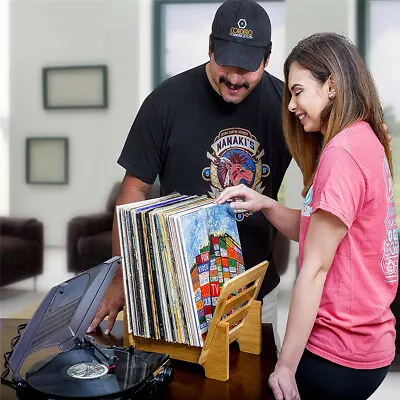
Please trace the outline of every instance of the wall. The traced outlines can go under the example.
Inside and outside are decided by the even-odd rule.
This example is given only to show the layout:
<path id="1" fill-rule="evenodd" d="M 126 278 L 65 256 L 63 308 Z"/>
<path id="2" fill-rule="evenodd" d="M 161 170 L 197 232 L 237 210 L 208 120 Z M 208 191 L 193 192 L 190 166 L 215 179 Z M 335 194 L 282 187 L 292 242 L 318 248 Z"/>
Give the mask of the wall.
<path id="1" fill-rule="evenodd" d="M 0 109 L 0 215 L 7 215 L 9 212 L 9 144 L 8 124 L 9 108 L 9 81 L 8 77 L 9 71 L 9 5 L 8 1 L 0 1 L 0 56 L 1 60 L 0 67 Z"/>
<path id="2" fill-rule="evenodd" d="M 97 0 L 12 0 L 10 6 L 10 210 L 12 216 L 33 216 L 41 220 L 45 227 L 45 245 L 65 246 L 67 221 L 75 215 L 104 210 L 107 197 L 113 182 L 123 178 L 124 171 L 116 162 L 127 134 L 141 101 L 150 87 L 151 68 L 149 63 L 149 51 L 151 36 L 145 34 L 152 31 L 150 26 L 141 30 L 141 17 L 149 15 L 149 1 Z M 86 64 L 107 64 L 109 73 L 109 108 L 97 110 L 44 110 L 42 106 L 41 68 L 46 66 L 69 65 L 82 65 Z M 68 185 L 34 185 L 25 183 L 25 139 L 29 136 L 68 136 L 70 149 L 69 166 L 70 181 Z"/>

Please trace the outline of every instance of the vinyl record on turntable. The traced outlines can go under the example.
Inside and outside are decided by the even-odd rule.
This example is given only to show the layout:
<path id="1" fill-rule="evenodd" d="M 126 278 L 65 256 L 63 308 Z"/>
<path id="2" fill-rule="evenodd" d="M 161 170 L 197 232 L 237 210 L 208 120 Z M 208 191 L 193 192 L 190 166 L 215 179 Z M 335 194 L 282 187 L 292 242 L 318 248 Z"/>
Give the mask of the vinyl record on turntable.
<path id="1" fill-rule="evenodd" d="M 151 372 L 146 361 L 132 353 L 121 349 L 107 349 L 103 350 L 109 357 L 114 357 L 115 361 L 110 373 L 108 365 L 100 360 L 94 349 L 82 348 L 76 348 L 67 352 L 61 353 L 44 364 L 40 362 L 34 365 L 26 374 L 26 382 L 33 389 L 50 397 L 83 398 L 92 398 L 110 396 L 117 396 L 140 387 L 147 378 Z"/>
<path id="2" fill-rule="evenodd" d="M 18 335 L 11 340 L 11 350 L 4 354 L 6 368 L 1 377 L 1 383 L 6 384 L 16 390 L 18 399 L 74 399 L 105 398 L 118 400 L 152 396 L 165 384 L 170 382 L 173 375 L 168 355 L 141 351 L 132 347 L 128 349 L 119 347 L 96 344 L 93 338 L 86 337 L 85 334 L 112 279 L 121 262 L 121 257 L 115 257 L 53 287 L 42 301 L 28 324 L 18 325 Z M 28 357 L 52 346 L 58 346 L 62 353 L 47 357 L 36 363 L 27 371 L 25 378 L 21 375 L 21 369 Z M 11 373 L 12 381 L 6 378 Z"/>

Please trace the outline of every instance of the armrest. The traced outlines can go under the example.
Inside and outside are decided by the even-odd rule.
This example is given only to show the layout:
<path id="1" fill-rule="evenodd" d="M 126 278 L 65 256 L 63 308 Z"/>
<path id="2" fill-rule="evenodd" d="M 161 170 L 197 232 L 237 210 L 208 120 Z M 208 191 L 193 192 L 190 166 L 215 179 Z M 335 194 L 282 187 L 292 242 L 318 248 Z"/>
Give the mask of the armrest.
<path id="1" fill-rule="evenodd" d="M 39 243 L 43 243 L 43 224 L 37 220 L 32 218 L 24 218 L 6 217 L 2 217 L 0 220 L 0 234 L 22 238 L 33 241 L 38 241 Z"/>
<path id="2" fill-rule="evenodd" d="M 79 216 L 75 217 L 69 221 L 68 226 L 68 236 L 72 235 L 73 237 L 89 236 L 111 230 L 113 222 L 113 212 L 100 212 L 102 213 L 91 214 L 84 216 Z"/>
<path id="3" fill-rule="evenodd" d="M 113 212 L 103 212 L 95 214 L 91 214 L 84 216 L 79 216 L 75 217 L 69 221 L 67 229 L 67 255 L 68 271 L 74 271 L 81 269 L 81 261 L 78 252 L 78 241 L 80 237 L 90 236 L 112 230 L 113 220 Z"/>

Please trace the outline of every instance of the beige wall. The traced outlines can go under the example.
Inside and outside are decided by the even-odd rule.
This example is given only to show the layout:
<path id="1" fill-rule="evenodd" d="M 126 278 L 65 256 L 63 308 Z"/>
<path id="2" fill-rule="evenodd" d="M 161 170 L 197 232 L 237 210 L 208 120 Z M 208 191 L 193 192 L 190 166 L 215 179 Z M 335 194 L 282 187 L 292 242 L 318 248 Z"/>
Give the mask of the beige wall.
<path id="1" fill-rule="evenodd" d="M 16 216 L 34 216 L 44 222 L 46 245 L 65 246 L 66 225 L 70 218 L 81 213 L 97 212 L 104 209 L 108 193 L 113 182 L 123 177 L 123 170 L 115 164 L 133 119 L 142 100 L 150 85 L 151 69 L 148 58 L 150 45 L 145 34 L 151 29 L 148 19 L 149 1 L 100 0 L 82 1 L 74 0 L 13 0 L 10 5 L 10 184 L 9 188 L 10 202 L 10 214 Z M 83 65 L 87 64 L 107 64 L 109 73 L 109 108 L 93 110 L 44 110 L 42 106 L 42 86 L 41 75 L 42 67 L 62 65 Z M 29 136 L 69 136 L 69 171 L 70 179 L 68 185 L 34 185 L 25 183 L 25 139 Z M 144 56 L 140 51 L 142 44 Z"/>

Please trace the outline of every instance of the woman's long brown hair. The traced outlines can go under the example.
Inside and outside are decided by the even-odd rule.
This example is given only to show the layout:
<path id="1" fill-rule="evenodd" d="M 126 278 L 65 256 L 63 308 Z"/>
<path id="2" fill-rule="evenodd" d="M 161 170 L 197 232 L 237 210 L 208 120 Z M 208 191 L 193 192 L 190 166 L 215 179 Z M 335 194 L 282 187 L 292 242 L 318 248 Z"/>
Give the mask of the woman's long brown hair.
<path id="1" fill-rule="evenodd" d="M 283 99 L 283 128 L 286 141 L 290 152 L 299 166 L 303 176 L 304 187 L 302 193 L 304 197 L 311 186 L 318 163 L 319 157 L 323 149 L 330 140 L 340 132 L 355 122 L 360 121 L 368 122 L 383 146 L 391 170 L 392 172 L 392 162 L 390 148 L 383 125 L 384 121 L 381 103 L 372 77 L 354 45 L 344 36 L 333 33 L 318 33 L 300 41 L 289 55 L 284 64 L 284 71 L 285 83 Z M 287 109 L 291 98 L 291 93 L 288 87 L 288 78 L 290 67 L 294 61 L 311 72 L 314 78 L 324 84 L 331 76 L 335 85 L 336 95 L 329 103 L 321 115 L 321 127 L 326 129 L 326 134 L 305 132 L 298 118 Z"/>

